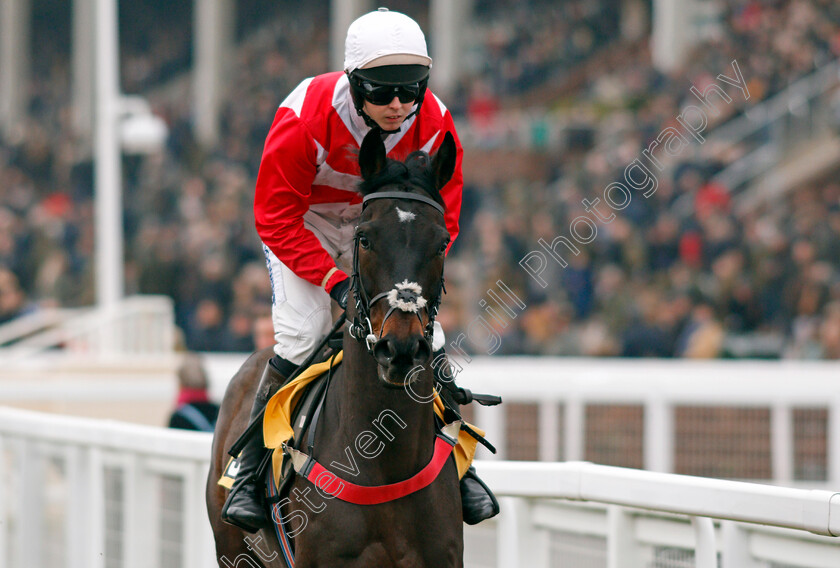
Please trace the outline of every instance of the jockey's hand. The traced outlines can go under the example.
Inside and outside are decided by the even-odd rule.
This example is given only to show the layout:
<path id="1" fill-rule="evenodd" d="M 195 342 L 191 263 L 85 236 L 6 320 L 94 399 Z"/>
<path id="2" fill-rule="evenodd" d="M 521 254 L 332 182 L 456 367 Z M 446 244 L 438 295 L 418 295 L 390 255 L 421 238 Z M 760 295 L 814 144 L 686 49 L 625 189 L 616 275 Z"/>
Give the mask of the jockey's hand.
<path id="1" fill-rule="evenodd" d="M 331 297 L 341 308 L 346 310 L 348 296 L 350 285 L 350 278 L 347 278 L 334 285 L 329 294 Z"/>

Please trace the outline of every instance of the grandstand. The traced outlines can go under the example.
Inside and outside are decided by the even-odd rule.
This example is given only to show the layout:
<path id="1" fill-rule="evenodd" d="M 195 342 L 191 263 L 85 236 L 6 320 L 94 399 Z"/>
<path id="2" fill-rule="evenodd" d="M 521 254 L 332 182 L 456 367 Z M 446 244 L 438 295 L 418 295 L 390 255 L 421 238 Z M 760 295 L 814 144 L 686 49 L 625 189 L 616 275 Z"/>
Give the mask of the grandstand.
<path id="1" fill-rule="evenodd" d="M 531 354 L 804 358 L 837 356 L 837 186 L 831 177 L 837 160 L 835 78 L 820 79 L 819 70 L 831 67 L 837 55 L 838 13 L 833 2 L 720 3 L 682 67 L 664 72 L 652 65 L 648 35 L 621 32 L 620 10 L 606 2 L 532 3 L 477 2 L 466 25 L 463 67 L 448 97 L 468 150 L 465 162 L 467 193 L 462 235 L 453 250 L 450 272 L 458 291 L 446 305 L 456 326 L 478 309 L 467 301 L 499 276 L 525 290 L 528 305 L 539 304 L 557 325 L 546 342 L 535 315 L 509 330 L 511 351 Z M 266 312 L 267 290 L 249 204 L 264 137 L 278 101 L 301 79 L 328 69 L 327 36 L 328 5 L 311 2 L 302 18 L 283 18 L 282 3 L 272 3 L 274 18 L 259 18 L 263 4 L 242 2 L 233 49 L 231 77 L 221 105 L 218 143 L 201 145 L 184 92 L 191 64 L 189 8 L 170 9 L 167 3 L 122 8 L 122 90 L 145 96 L 170 127 L 165 152 L 124 159 L 125 290 L 130 293 L 165 294 L 175 299 L 177 322 L 190 349 L 247 351 L 250 333 L 243 321 Z M 92 168 L 89 138 L 75 128 L 70 66 L 70 14 L 66 4 L 33 0 L 31 81 L 26 118 L 4 129 L 1 165 L 6 182 L 0 212 L 4 230 L 0 285 L 8 295 L 1 321 L 43 306 L 84 306 L 93 303 Z M 664 165 L 655 196 L 631 203 L 566 270 L 553 266 L 552 286 L 539 289 L 518 265 L 536 240 L 560 235 L 582 211 L 581 199 L 596 199 L 689 104 L 700 104 L 690 88 L 705 90 L 718 75 L 735 76 L 730 63 L 737 60 L 746 93 L 719 81 L 731 103 L 718 100 L 701 144 L 696 141 Z M 687 345 L 698 326 L 717 338 L 696 354 Z M 405 11 L 424 22 L 422 10 L 406 5 Z M 202 275 L 185 283 L 177 277 L 183 272 Z M 801 274 L 811 274 L 807 283 L 794 284 Z M 567 38 L 556 46 L 544 38 Z"/>
<path id="2" fill-rule="evenodd" d="M 469 336 L 470 323 L 486 315 L 484 298 L 502 282 L 527 306 L 513 319 L 491 322 L 500 342 L 490 353 L 481 341 L 462 344 L 476 363 L 464 380 L 502 390 L 510 402 L 492 412 L 479 408 L 471 418 L 489 425 L 505 461 L 586 461 L 604 465 L 831 490 L 840 483 L 839 408 L 830 381 L 840 354 L 840 4 L 829 0 L 472 0 L 417 2 L 395 0 L 383 4 L 410 15 L 426 30 L 436 67 L 432 86 L 453 114 L 465 149 L 461 232 L 446 262 L 447 290 L 439 319 L 449 337 Z M 0 405 L 162 426 L 174 398 L 178 350 L 204 352 L 217 398 L 243 356 L 263 344 L 257 327 L 270 315 L 271 292 L 252 214 L 252 197 L 262 147 L 277 105 L 301 79 L 336 68 L 336 44 L 351 18 L 372 6 L 369 2 L 254 0 L 114 2 L 119 10 L 118 89 L 167 125 L 162 146 L 122 153 L 118 251 L 119 314 L 102 307 L 98 225 L 94 31 L 96 0 L 3 0 L 0 4 L 0 361 Z M 551 378 L 519 386 L 477 374 L 522 366 Z M 668 560 L 666 544 L 653 546 L 644 566 L 688 567 L 690 560 Z M 785 557 L 728 568 L 811 567 Z M 0 453 L 7 435 L 15 452 L 21 435 L 0 420 Z M 545 504 L 536 507 L 549 527 L 565 526 Z M 0 568 L 9 562 L 0 531 Z M 706 395 L 704 384 L 716 384 L 724 395 Z M 177 467 L 160 468 L 164 486 Z M 620 372 L 629 385 L 604 379 Z M 586 386 L 590 379 L 610 392 Z"/>

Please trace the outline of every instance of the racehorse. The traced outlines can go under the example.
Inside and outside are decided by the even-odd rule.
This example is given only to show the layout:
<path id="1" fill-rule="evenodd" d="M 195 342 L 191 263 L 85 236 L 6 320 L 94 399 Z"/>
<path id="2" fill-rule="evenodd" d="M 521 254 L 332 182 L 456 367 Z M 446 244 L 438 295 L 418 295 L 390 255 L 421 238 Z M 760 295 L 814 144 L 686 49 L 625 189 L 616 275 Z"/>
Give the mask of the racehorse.
<path id="1" fill-rule="evenodd" d="M 445 224 L 440 190 L 453 175 L 456 157 L 454 139 L 448 133 L 434 157 L 415 151 L 403 161 L 388 160 L 380 134 L 376 129 L 366 136 L 359 151 L 363 208 L 354 238 L 354 270 L 343 338 L 343 361 L 331 376 L 314 438 L 314 455 L 320 463 L 340 467 L 342 477 L 360 486 L 382 486 L 410 479 L 430 464 L 437 437 L 433 405 L 420 401 L 432 399 L 434 378 L 430 365 L 433 322 L 443 291 L 443 261 L 450 238 Z M 299 497 L 282 506 L 282 519 L 307 519 L 296 524 L 292 541 L 297 568 L 378 567 L 463 567 L 463 528 L 458 474 L 454 460 L 450 456 L 432 483 L 413 493 L 379 504 L 356 505 L 317 491 L 311 482 L 299 475 L 292 481 L 291 494 Z M 216 541 L 217 560 L 222 567 L 286 567 L 276 535 L 265 529 L 252 536 L 220 520 L 227 490 L 216 484 L 227 462 L 227 451 L 247 426 L 252 401 L 261 373 L 273 351 L 269 348 L 252 355 L 232 379 L 223 400 L 215 432 L 207 488 L 207 506 Z"/>

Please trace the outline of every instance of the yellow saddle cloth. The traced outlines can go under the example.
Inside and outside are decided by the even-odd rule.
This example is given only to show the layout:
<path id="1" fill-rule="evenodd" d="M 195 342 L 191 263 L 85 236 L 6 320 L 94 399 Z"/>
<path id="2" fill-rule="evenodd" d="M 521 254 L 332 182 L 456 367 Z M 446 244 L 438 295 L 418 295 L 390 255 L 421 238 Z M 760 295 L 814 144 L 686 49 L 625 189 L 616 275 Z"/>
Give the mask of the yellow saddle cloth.
<path id="1" fill-rule="evenodd" d="M 276 484 L 280 482 L 279 476 L 283 457 L 283 445 L 293 437 L 293 429 L 291 423 L 292 412 L 299 402 L 306 386 L 343 360 L 343 350 L 329 360 L 312 366 L 273 395 L 267 404 L 263 424 L 263 434 L 266 447 L 274 450 L 273 458 L 273 468 Z M 460 479 L 466 472 L 475 456 L 477 440 L 462 430 L 459 434 L 457 443 L 453 451 Z M 444 404 L 437 393 L 434 402 L 434 411 L 443 420 Z M 483 436 L 485 431 L 471 426 L 478 433 Z"/>

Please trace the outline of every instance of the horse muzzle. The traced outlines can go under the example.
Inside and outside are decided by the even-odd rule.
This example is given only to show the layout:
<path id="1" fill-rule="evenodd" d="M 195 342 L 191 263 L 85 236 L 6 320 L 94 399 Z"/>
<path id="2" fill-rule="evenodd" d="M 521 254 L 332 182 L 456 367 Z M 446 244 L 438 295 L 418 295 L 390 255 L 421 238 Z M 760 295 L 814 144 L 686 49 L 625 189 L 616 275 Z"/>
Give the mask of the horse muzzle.
<path id="1" fill-rule="evenodd" d="M 414 334 L 401 338 L 389 334 L 377 341 L 373 346 L 372 353 L 380 367 L 379 377 L 388 385 L 398 387 L 403 387 L 408 379 L 412 370 L 427 365 L 432 358 L 432 350 L 429 341 L 421 335 Z"/>

